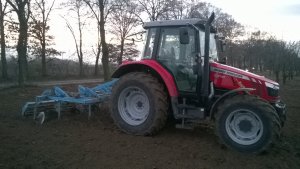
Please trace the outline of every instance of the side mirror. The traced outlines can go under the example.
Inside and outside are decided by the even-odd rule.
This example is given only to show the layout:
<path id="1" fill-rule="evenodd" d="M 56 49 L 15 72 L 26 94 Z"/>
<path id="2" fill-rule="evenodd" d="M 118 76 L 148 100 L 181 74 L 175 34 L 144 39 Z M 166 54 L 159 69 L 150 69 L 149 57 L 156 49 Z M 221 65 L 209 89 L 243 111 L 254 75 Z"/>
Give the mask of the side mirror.
<path id="1" fill-rule="evenodd" d="M 225 37 L 221 35 L 217 35 L 216 38 L 216 39 L 218 43 L 220 53 L 221 52 L 225 52 L 226 43 L 225 42 Z"/>
<path id="2" fill-rule="evenodd" d="M 219 59 L 219 63 L 223 64 L 227 64 L 227 57 L 223 57 Z"/>
<path id="3" fill-rule="evenodd" d="M 183 44 L 189 44 L 189 37 L 188 28 L 186 27 L 182 27 L 180 28 L 179 29 L 180 39 L 180 43 Z"/>
<path id="4" fill-rule="evenodd" d="M 225 52 L 226 48 L 226 42 L 225 44 L 224 40 L 219 40 L 220 51 L 223 52 Z"/>

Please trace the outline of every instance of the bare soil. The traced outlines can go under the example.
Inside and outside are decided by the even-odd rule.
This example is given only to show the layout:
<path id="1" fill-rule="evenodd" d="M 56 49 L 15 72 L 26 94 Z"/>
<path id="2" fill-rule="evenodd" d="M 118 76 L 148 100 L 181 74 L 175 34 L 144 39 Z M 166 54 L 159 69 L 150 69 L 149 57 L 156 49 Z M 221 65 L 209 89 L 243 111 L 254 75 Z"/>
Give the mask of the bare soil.
<path id="1" fill-rule="evenodd" d="M 283 129 L 281 140 L 272 148 L 267 153 L 260 155 L 250 155 L 238 153 L 226 148 L 218 143 L 218 139 L 214 134 L 213 128 L 207 127 L 200 127 L 194 130 L 185 130 L 175 129 L 173 125 L 168 124 L 158 135 L 151 137 L 134 136 L 125 134 L 118 130 L 113 123 L 110 117 L 107 104 L 100 106 L 100 111 L 95 113 L 90 121 L 87 118 L 87 114 L 76 114 L 68 113 L 64 114 L 61 120 L 53 120 L 41 125 L 36 124 L 31 118 L 22 118 L 20 115 L 21 108 L 26 101 L 31 101 L 45 89 L 44 87 L 9 88 L 4 90 L 0 90 L 0 168 L 7 169 L 66 169 L 127 168 L 163 169 L 188 168 L 196 168 L 203 169 L 220 168 L 267 169 L 275 169 L 279 168 L 293 169 L 300 168 L 300 79 L 298 78 L 284 86 L 281 93 L 283 100 L 288 104 L 288 113 L 286 125 Z M 67 90 L 75 91 L 75 85 L 66 85 L 63 87 Z"/>

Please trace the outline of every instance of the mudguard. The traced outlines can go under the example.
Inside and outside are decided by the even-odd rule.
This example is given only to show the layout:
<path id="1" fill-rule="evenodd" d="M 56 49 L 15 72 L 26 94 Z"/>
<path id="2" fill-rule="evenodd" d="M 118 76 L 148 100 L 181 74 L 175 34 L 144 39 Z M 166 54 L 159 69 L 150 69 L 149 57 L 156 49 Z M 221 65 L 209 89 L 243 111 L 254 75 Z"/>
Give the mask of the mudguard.
<path id="1" fill-rule="evenodd" d="M 252 88 L 238 88 L 233 90 L 232 90 L 225 93 L 215 101 L 211 107 L 210 112 L 210 119 L 213 119 L 214 113 L 216 109 L 217 108 L 219 103 L 220 103 L 225 99 L 230 96 L 232 95 L 230 94 L 236 94 L 240 92 L 244 92 L 247 93 L 251 91 L 252 91 L 256 90 Z"/>
<path id="2" fill-rule="evenodd" d="M 180 94 L 178 94 L 178 90 L 174 79 L 171 73 L 169 72 L 161 65 L 156 61 L 155 60 L 145 59 L 146 60 L 136 61 L 132 61 L 123 63 L 117 70 L 113 73 L 112 78 L 119 78 L 125 74 L 132 72 L 139 71 L 150 73 L 156 77 L 163 82 L 168 91 L 170 97 L 176 97 Z"/>

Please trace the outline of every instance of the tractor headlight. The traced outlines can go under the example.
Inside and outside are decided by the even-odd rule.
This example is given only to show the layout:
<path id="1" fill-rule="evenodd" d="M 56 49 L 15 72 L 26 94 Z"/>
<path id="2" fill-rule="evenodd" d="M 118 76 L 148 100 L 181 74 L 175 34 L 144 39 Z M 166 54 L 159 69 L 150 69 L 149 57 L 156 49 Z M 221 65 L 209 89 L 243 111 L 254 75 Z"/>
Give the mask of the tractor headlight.
<path id="1" fill-rule="evenodd" d="M 265 82 L 265 84 L 267 88 L 268 95 L 273 97 L 277 97 L 279 94 L 279 85 L 278 84 L 268 83 L 270 82 Z"/>

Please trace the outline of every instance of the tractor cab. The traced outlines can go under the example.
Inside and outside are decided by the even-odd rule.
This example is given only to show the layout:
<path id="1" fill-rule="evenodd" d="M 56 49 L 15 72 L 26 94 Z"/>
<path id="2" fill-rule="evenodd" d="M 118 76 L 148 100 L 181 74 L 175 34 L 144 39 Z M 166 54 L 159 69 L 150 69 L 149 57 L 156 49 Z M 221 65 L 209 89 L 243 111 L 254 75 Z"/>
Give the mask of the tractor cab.
<path id="1" fill-rule="evenodd" d="M 201 87 L 202 69 L 200 68 L 204 66 L 205 43 L 205 26 L 203 21 L 199 19 L 185 19 L 187 20 L 169 21 L 170 20 L 162 21 L 157 21 L 145 23 L 144 27 L 147 31 L 147 39 L 143 54 L 142 59 L 152 59 L 157 61 L 172 74 L 176 83 L 180 95 L 187 95 L 197 97 L 197 93 L 200 93 Z M 211 27 L 209 38 L 209 56 L 210 60 L 218 61 L 218 57 L 217 38 L 215 30 Z"/>
<path id="2" fill-rule="evenodd" d="M 152 59 L 158 61 L 167 71 L 173 75 L 178 91 L 180 96 L 191 98 L 199 99 L 201 91 L 205 49 L 205 21 L 198 19 L 184 19 L 186 20 L 169 21 L 171 20 L 149 22 L 144 24 L 144 27 L 147 31 L 147 38 L 143 54 L 142 59 Z M 218 50 L 217 43 L 218 41 L 215 29 L 211 27 L 209 37 L 209 60 L 218 61 Z"/>

